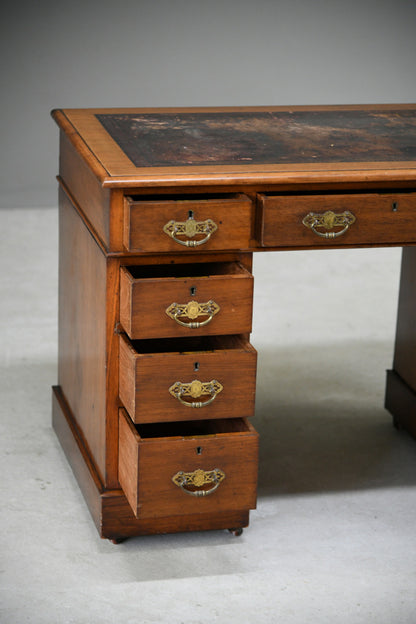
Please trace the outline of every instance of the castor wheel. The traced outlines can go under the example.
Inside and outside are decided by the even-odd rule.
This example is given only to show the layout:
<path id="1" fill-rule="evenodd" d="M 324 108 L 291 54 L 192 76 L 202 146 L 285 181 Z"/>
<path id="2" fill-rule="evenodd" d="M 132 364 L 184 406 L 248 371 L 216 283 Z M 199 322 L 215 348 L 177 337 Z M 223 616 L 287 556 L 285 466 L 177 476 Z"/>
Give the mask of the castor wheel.
<path id="1" fill-rule="evenodd" d="M 127 539 L 122 537 L 120 538 L 109 539 L 109 541 L 113 544 L 117 545 L 122 543 Z"/>
<path id="2" fill-rule="evenodd" d="M 232 534 L 237 537 L 241 536 L 243 532 L 243 528 L 239 527 L 241 528 L 231 528 L 227 530 Z"/>

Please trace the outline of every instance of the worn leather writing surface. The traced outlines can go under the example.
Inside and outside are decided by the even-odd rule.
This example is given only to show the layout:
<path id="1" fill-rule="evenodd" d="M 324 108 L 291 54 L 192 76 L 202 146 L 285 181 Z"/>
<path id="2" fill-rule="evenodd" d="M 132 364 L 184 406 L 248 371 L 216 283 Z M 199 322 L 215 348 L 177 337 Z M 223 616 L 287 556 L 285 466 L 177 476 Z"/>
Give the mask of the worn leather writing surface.
<path id="1" fill-rule="evenodd" d="M 416 110 L 393 109 L 389 110 L 346 110 L 227 112 L 119 113 L 97 114 L 98 119 L 110 135 L 136 167 L 204 165 L 319 163 L 356 162 L 411 161 L 416 160 Z"/>

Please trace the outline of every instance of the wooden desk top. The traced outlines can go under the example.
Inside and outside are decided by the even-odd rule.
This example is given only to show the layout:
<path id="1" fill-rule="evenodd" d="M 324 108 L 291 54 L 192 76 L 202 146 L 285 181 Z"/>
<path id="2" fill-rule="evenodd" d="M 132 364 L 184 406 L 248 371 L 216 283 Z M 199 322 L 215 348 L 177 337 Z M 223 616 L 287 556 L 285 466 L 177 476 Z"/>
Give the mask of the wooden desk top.
<path id="1" fill-rule="evenodd" d="M 69 109 L 52 111 L 52 115 L 105 186 L 112 187 L 222 184 L 273 184 L 297 182 L 389 182 L 414 180 L 416 176 L 416 105 L 340 106 L 149 109 Z"/>

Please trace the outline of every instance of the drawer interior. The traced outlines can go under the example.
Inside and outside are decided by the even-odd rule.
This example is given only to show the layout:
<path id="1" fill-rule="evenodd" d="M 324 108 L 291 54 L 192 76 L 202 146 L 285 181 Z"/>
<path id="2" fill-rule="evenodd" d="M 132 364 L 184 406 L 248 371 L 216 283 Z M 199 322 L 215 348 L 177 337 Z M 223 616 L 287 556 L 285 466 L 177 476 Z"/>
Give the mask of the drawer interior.
<path id="1" fill-rule="evenodd" d="M 152 279 L 209 277 L 212 275 L 236 275 L 240 273 L 248 274 L 248 271 L 238 262 L 212 262 L 210 263 L 192 263 L 157 265 L 135 266 L 129 266 L 125 268 L 133 279 Z"/>
<path id="2" fill-rule="evenodd" d="M 176 339 L 147 339 L 130 341 L 125 335 L 120 335 L 119 381 L 119 395 L 122 403 L 135 423 L 166 422 L 247 417 L 253 416 L 255 405 L 255 388 L 257 352 L 244 335 L 205 336 Z M 201 393 L 194 396 L 190 391 L 194 381 L 202 384 L 200 389 Z M 178 388 L 185 392 L 185 398 L 180 398 L 173 388 Z M 188 409 L 197 399 L 203 404 L 198 405 L 199 409 Z M 209 397 L 213 390 L 209 384 L 215 381 L 217 392 Z"/>
<path id="3" fill-rule="evenodd" d="M 190 354 L 204 353 L 217 351 L 234 350 L 254 351 L 254 349 L 242 335 L 226 335 L 224 336 L 199 336 L 183 338 L 176 338 L 145 340 L 132 340 L 131 344 L 135 352 L 140 355 L 167 353 Z"/>
<path id="4" fill-rule="evenodd" d="M 352 191 L 344 191 L 297 193 L 263 193 L 257 195 L 258 213 L 257 239 L 263 247 L 308 247 L 395 244 L 406 242 L 413 243 L 416 239 L 416 222 L 414 218 L 416 203 L 416 192 L 399 192 L 384 190 L 378 192 Z"/>
<path id="5" fill-rule="evenodd" d="M 150 441 L 154 439 L 160 440 L 161 438 L 174 439 L 194 439 L 206 437 L 213 437 L 222 435 L 252 433 L 254 430 L 247 420 L 241 418 L 223 419 L 193 421 L 177 422 L 165 422 L 134 425 L 140 439 L 144 441 Z"/>

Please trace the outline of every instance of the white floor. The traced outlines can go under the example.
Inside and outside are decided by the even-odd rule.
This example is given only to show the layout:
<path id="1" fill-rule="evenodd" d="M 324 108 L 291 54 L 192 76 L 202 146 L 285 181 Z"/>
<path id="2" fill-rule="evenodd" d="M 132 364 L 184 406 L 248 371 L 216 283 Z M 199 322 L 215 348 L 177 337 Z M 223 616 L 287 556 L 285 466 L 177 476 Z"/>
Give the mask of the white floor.
<path id="1" fill-rule="evenodd" d="M 133 538 L 117 546 L 100 539 L 69 467 L 50 426 L 50 386 L 56 382 L 57 252 L 57 214 L 55 209 L 0 210 L 0 339 L 1 481 L 0 622 L 7 624 L 147 624 L 249 623 L 320 624 L 413 624 L 416 620 L 416 441 L 392 428 L 389 414 L 383 409 L 385 369 L 391 367 L 401 250 L 395 249 L 257 254 L 254 262 L 255 296 L 253 343 L 259 353 L 256 418 L 252 421 L 262 436 L 258 507 L 251 515 L 251 524 L 239 539 L 224 532 L 214 532 Z"/>

